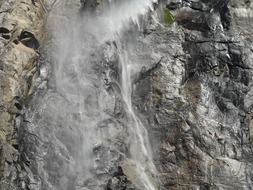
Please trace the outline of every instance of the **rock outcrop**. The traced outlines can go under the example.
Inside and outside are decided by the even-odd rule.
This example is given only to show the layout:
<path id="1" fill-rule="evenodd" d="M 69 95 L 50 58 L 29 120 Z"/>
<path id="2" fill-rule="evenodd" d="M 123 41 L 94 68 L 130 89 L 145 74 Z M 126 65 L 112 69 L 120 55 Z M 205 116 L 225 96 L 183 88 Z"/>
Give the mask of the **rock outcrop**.
<path id="1" fill-rule="evenodd" d="M 66 6 L 71 6 L 78 14 L 86 11 L 93 12 L 99 7 L 94 17 L 99 14 L 110 1 L 92 1 L 88 0 L 78 1 L 51 1 L 9 0 L 4 2 L 0 1 L 1 6 L 0 17 L 0 56 L 0 189 L 7 190 L 88 190 L 124 190 L 145 189 L 140 181 L 135 169 L 136 165 L 128 159 L 131 152 L 132 121 L 122 93 L 122 59 L 129 59 L 134 69 L 132 76 L 132 98 L 133 110 L 148 131 L 154 162 L 157 169 L 157 176 L 150 177 L 161 190 L 184 190 L 188 189 L 215 190 L 249 190 L 253 188 L 253 154 L 252 150 L 253 126 L 252 70 L 253 66 L 253 5 L 252 1 L 222 0 L 160 0 L 147 15 L 140 17 L 139 25 L 133 22 L 120 33 L 117 40 L 100 41 L 97 37 L 105 37 L 96 33 L 98 28 L 81 14 L 80 25 L 70 23 Z M 62 35 L 59 41 L 53 39 L 48 48 L 40 47 L 46 35 L 51 36 L 51 28 L 44 28 L 45 21 L 56 28 L 64 30 L 52 34 Z M 51 21 L 52 17 L 46 17 L 55 10 L 64 9 L 59 16 L 66 25 Z M 169 25 L 164 18 L 164 9 L 169 9 L 175 18 L 175 22 Z M 82 29 L 83 26 L 90 27 L 91 31 Z M 83 32 L 72 33 L 74 28 Z M 60 56 L 59 60 L 54 60 L 55 55 Z M 54 52 L 57 47 L 59 52 Z"/>
<path id="2" fill-rule="evenodd" d="M 17 179 L 20 177 L 22 166 L 18 164 L 20 160 L 19 147 L 19 132 L 21 124 L 23 121 L 23 107 L 32 95 L 34 91 L 34 80 L 35 76 L 38 72 L 39 64 L 39 53 L 38 49 L 40 44 L 39 42 L 43 37 L 43 31 L 44 17 L 45 13 L 40 4 L 37 2 L 33 4 L 30 0 L 17 0 L 13 1 L 1 1 L 0 22 L 0 56 L 1 58 L 0 69 L 0 138 L 0 189 L 7 190 L 24 189 Z"/>
<path id="3" fill-rule="evenodd" d="M 253 61 L 252 50 L 252 2 L 222 1 L 201 1 L 168 1 L 166 6 L 172 8 L 177 22 L 173 27 L 156 28 L 140 42 L 147 42 L 146 46 L 150 46 L 157 54 L 161 56 L 161 61 L 156 65 L 151 67 L 139 77 L 135 84 L 137 89 L 134 93 L 135 103 L 140 113 L 144 115 L 144 120 L 149 128 L 157 167 L 161 174 L 160 178 L 165 189 L 252 189 L 252 132 L 251 116 L 252 108 L 252 66 Z"/>

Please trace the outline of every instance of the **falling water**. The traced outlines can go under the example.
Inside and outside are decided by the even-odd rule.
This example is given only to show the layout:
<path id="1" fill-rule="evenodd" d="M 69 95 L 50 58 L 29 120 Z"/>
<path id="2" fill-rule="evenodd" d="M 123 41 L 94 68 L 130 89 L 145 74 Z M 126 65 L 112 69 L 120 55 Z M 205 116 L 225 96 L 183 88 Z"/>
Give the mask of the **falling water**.
<path id="1" fill-rule="evenodd" d="M 97 72 L 94 65 L 104 61 L 105 57 L 97 56 L 99 50 L 109 42 L 114 42 L 118 50 L 112 50 L 112 54 L 117 54 L 120 67 L 118 75 L 122 78 L 118 81 L 122 101 L 124 102 L 127 121 L 126 122 L 127 127 L 129 156 L 124 153 L 124 161 L 128 167 L 123 166 L 123 170 L 130 179 L 138 188 L 148 190 L 156 190 L 156 169 L 152 160 L 152 153 L 149 142 L 147 130 L 141 121 L 136 115 L 132 105 L 132 75 L 138 72 L 138 68 L 132 62 L 127 51 L 121 43 L 122 31 L 128 28 L 130 24 L 134 24 L 140 27 L 138 20 L 139 16 L 145 13 L 152 8 L 153 0 L 109 0 L 109 4 L 104 4 L 105 7 L 96 12 L 84 12 L 81 17 L 79 12 L 75 7 L 71 7 L 69 2 L 62 1 L 60 6 L 53 11 L 49 25 L 52 30 L 53 38 L 55 46 L 53 56 L 55 62 L 55 87 L 57 91 L 71 106 L 66 106 L 67 110 L 53 110 L 56 112 L 75 115 L 75 118 L 68 121 L 72 128 L 78 129 L 82 138 L 82 151 L 76 155 L 73 155 L 72 168 L 69 172 L 76 172 L 79 177 L 88 180 L 93 177 L 92 168 L 96 169 L 100 167 L 98 162 L 103 156 L 94 157 L 94 147 L 100 147 L 105 143 L 106 133 L 97 130 L 98 124 L 109 120 L 108 116 L 105 112 L 109 103 L 105 101 L 111 97 L 101 84 L 101 77 Z M 98 185 L 93 185 L 90 189 L 99 189 Z M 135 177 L 131 178 L 131 174 L 127 173 L 136 173 Z M 107 150 L 107 154 L 112 153 Z M 110 155 L 107 160 L 110 160 Z M 114 131 L 111 133 L 118 133 Z M 67 187 L 61 187 L 62 189 Z"/>
<path id="2" fill-rule="evenodd" d="M 122 75 L 122 89 L 123 99 L 125 100 L 129 116 L 132 120 L 129 126 L 132 133 L 132 141 L 130 149 L 132 156 L 133 161 L 136 168 L 136 172 L 140 175 L 140 180 L 142 180 L 146 190 L 155 190 L 156 188 L 151 180 L 152 176 L 156 174 L 156 170 L 152 160 L 152 154 L 149 142 L 148 134 L 146 129 L 139 118 L 136 115 L 133 109 L 132 104 L 132 84 L 131 75 L 136 72 L 134 67 L 128 58 L 127 52 L 123 51 L 121 53 Z"/>

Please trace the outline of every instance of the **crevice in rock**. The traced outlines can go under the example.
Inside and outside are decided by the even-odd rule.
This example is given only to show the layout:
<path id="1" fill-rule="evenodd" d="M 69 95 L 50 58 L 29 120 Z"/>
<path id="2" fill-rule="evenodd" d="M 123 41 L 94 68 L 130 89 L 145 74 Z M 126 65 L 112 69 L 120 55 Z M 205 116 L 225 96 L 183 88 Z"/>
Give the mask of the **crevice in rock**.
<path id="1" fill-rule="evenodd" d="M 33 49 L 37 50 L 38 49 L 40 45 L 38 41 L 34 35 L 35 34 L 31 34 L 33 33 L 27 31 L 23 31 L 20 35 L 19 38 L 19 42 L 20 40 L 22 44 L 23 43 L 26 46 Z"/>
<path id="2" fill-rule="evenodd" d="M 0 33 L 5 33 L 3 34 L 10 33 L 10 32 L 7 28 L 3 27 L 0 27 Z"/>

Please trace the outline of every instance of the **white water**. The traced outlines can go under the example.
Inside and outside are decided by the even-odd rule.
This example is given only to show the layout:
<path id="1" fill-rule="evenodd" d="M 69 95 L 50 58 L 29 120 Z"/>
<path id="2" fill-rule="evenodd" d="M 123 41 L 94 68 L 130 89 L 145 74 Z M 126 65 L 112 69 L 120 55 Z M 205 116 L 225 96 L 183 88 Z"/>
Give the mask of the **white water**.
<path id="1" fill-rule="evenodd" d="M 110 5 L 96 14 L 86 13 L 82 19 L 78 15 L 78 11 L 66 7 L 62 13 L 62 5 L 53 15 L 52 21 L 53 38 L 55 39 L 56 49 L 54 56 L 57 63 L 55 69 L 56 88 L 67 100 L 73 104 L 76 110 L 72 110 L 79 113 L 79 121 L 73 121 L 73 127 L 81 128 L 84 139 L 82 154 L 78 159 L 76 167 L 82 166 L 87 178 L 91 177 L 89 170 L 97 165 L 93 161 L 92 150 L 95 146 L 103 143 L 103 137 L 95 129 L 96 124 L 107 118 L 103 112 L 103 105 L 94 110 L 85 106 L 85 101 L 88 97 L 93 96 L 97 93 L 95 86 L 100 79 L 95 76 L 92 70 L 89 55 L 108 40 L 115 40 L 118 44 L 121 41 L 116 39 L 121 37 L 121 31 L 129 27 L 128 25 L 135 23 L 138 25 L 138 18 L 141 14 L 145 14 L 152 6 L 153 0 L 110 0 Z M 132 84 L 131 75 L 139 70 L 134 65 L 128 58 L 128 51 L 119 46 L 118 52 L 122 69 L 121 78 L 121 89 L 122 97 L 125 103 L 128 117 L 128 128 L 130 135 L 129 143 L 130 155 L 129 159 L 133 163 L 140 186 L 145 188 L 145 190 L 156 190 L 155 180 L 156 170 L 152 160 L 152 153 L 149 142 L 148 133 L 141 121 L 136 115 L 132 106 Z M 70 2 L 66 1 L 64 6 L 70 6 Z M 58 17 L 55 15 L 64 15 Z M 106 104 L 106 102 L 102 103 L 99 104 Z"/>
<path id="2" fill-rule="evenodd" d="M 122 91 L 123 99 L 125 100 L 129 116 L 133 120 L 128 124 L 131 129 L 132 135 L 130 149 L 133 162 L 136 168 L 136 172 L 140 175 L 140 181 L 141 179 L 146 190 L 155 190 L 156 186 L 151 179 L 152 179 L 152 176 L 156 175 L 156 169 L 153 163 L 152 158 L 152 151 L 149 143 L 149 139 L 147 131 L 145 127 L 135 113 L 132 106 L 132 84 L 131 75 L 136 71 L 133 65 L 128 58 L 128 53 L 123 51 L 124 52 L 120 52 L 121 56 L 120 60 L 122 65 Z"/>

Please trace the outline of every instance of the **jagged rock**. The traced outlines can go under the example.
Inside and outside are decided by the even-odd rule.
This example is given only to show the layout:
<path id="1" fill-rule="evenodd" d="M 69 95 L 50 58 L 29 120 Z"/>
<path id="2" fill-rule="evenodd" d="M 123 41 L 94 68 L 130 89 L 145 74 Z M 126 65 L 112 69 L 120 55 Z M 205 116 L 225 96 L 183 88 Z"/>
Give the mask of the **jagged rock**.
<path id="1" fill-rule="evenodd" d="M 175 30 L 179 31 L 181 27 L 185 28 L 182 33 L 171 33 L 167 40 L 166 46 L 169 52 L 176 48 L 168 48 L 174 45 L 180 46 L 177 41 L 181 41 L 181 52 L 182 58 L 177 56 L 172 57 L 173 53 L 163 54 L 164 66 L 148 74 L 148 77 L 143 77 L 137 85 L 135 93 L 135 104 L 144 115 L 147 122 L 146 126 L 150 126 L 150 134 L 154 134 L 152 143 L 154 147 L 158 167 L 162 174 L 160 178 L 166 189 L 248 189 L 252 188 L 252 182 L 244 179 L 253 174 L 247 170 L 236 168 L 240 165 L 243 169 L 244 164 L 252 165 L 247 158 L 251 153 L 248 149 L 252 146 L 249 142 L 249 134 L 250 126 L 245 116 L 247 98 L 251 85 L 250 81 L 252 74 L 251 63 L 245 60 L 249 58 L 247 37 L 240 37 L 235 40 L 230 35 L 231 31 L 234 35 L 238 34 L 237 23 L 238 17 L 233 14 L 233 9 L 227 1 L 201 1 L 208 10 L 212 9 L 216 12 L 214 17 L 209 11 L 198 10 L 193 7 L 194 11 L 184 8 L 173 10 L 179 25 Z M 162 36 L 162 29 L 157 29 L 156 39 L 149 35 L 153 41 L 149 44 L 155 44 L 150 48 L 158 49 L 157 44 L 166 43 L 158 40 L 157 36 Z M 172 65 L 181 66 L 181 72 L 177 75 L 178 83 L 168 79 L 176 74 L 170 69 Z M 224 28 L 222 37 L 216 30 L 214 26 L 220 26 Z M 247 23 L 247 19 L 240 17 L 244 30 L 251 31 L 243 24 Z M 185 36 L 185 40 L 174 40 L 175 36 Z M 224 10 L 230 12 L 224 16 L 220 13 Z M 164 147 L 174 147 L 172 153 Z M 164 60 L 175 60 L 172 64 Z M 231 171 L 239 171 L 236 175 L 232 174 Z M 197 23 L 193 26 L 186 23 Z M 145 88 L 149 91 L 142 92 Z M 209 26 L 203 29 L 203 25 Z M 172 92 L 168 90 L 174 88 Z M 164 98 L 170 94 L 169 98 Z M 243 59 L 245 54 L 247 58 Z"/>
<path id="2" fill-rule="evenodd" d="M 168 0 L 166 6 L 168 8 L 173 10 L 181 7 L 182 3 L 182 0 Z"/>
<path id="3" fill-rule="evenodd" d="M 1 15 L 0 20 L 1 24 L 0 31 L 1 37 L 0 41 L 4 44 L 1 48 L 0 52 L 1 56 L 0 71 L 0 108 L 0 142 L 1 146 L 0 155 L 1 153 L 0 162 L 0 189 L 12 190 L 19 189 L 24 189 L 24 183 L 19 180 L 19 176 L 24 172 L 17 169 L 22 165 L 22 160 L 19 159 L 20 154 L 19 133 L 19 129 L 22 122 L 23 106 L 24 102 L 32 92 L 30 87 L 33 82 L 33 77 L 36 72 L 36 68 L 39 55 L 32 49 L 28 48 L 22 44 L 12 43 L 18 37 L 20 31 L 28 28 L 39 31 L 42 29 L 42 25 L 43 19 L 41 9 L 38 7 L 33 7 L 30 1 L 7 1 L 1 2 Z M 36 35 L 41 36 L 38 31 Z"/>
<path id="4" fill-rule="evenodd" d="M 79 7 L 67 8 L 77 2 L 45 0 L 46 1 L 1 1 L 0 50 L 1 57 L 0 74 L 0 189 L 13 190 L 27 189 L 36 190 L 98 190 L 102 189 L 113 190 L 145 190 L 137 169 L 137 165 L 130 158 L 141 154 L 136 151 L 136 155 L 132 155 L 133 120 L 129 111 L 134 112 L 148 131 L 158 176 L 149 175 L 149 179 L 155 180 L 160 189 L 180 190 L 189 189 L 253 189 L 253 155 L 252 150 L 253 126 L 252 111 L 253 107 L 252 74 L 253 63 L 252 34 L 253 30 L 251 24 L 253 5 L 250 1 L 223 0 L 183 0 L 159 1 L 155 9 L 145 16 L 141 16 L 138 27 L 132 22 L 129 28 L 123 26 L 115 39 L 107 39 L 106 27 L 109 23 L 98 15 L 93 21 L 101 22 L 103 27 L 102 35 L 97 30 L 96 23 L 91 22 L 82 13 L 77 23 L 69 21 L 74 18 L 73 14 L 79 11 Z M 43 46 L 42 39 L 50 30 L 41 29 L 45 18 L 50 22 L 52 17 L 62 19 L 65 26 L 52 22 L 57 31 L 60 39 L 53 39 L 53 47 Z M 132 73 L 131 95 L 132 111 L 123 96 L 122 78 L 123 66 L 121 60 L 126 64 L 131 63 Z M 83 0 L 83 11 L 106 9 L 108 1 L 97 1 Z M 160 22 L 165 7 L 172 9 L 171 13 L 175 16 L 176 22 L 169 27 Z M 51 51 L 45 55 L 58 55 L 57 61 L 42 60 L 41 49 Z M 50 86 L 45 82 L 50 74 Z M 62 8 L 64 13 L 53 14 Z M 47 17 L 48 9 L 52 15 Z M 71 19 L 66 16 L 69 12 Z"/>

